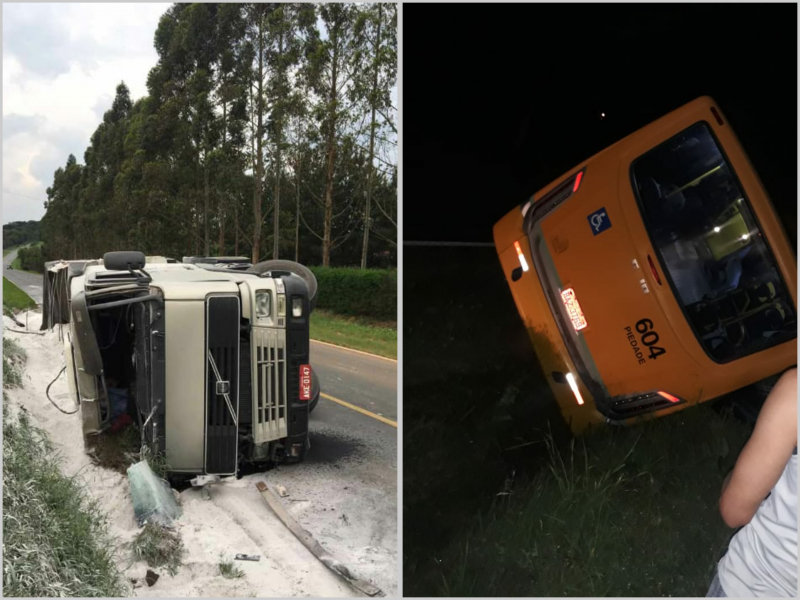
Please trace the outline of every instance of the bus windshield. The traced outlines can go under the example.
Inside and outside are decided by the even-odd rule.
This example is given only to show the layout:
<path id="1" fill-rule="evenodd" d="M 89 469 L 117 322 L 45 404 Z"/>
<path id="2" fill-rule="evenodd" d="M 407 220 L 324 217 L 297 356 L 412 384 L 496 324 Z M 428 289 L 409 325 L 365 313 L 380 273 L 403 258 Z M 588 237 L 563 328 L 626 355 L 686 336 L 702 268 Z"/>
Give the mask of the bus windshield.
<path id="1" fill-rule="evenodd" d="M 711 358 L 718 362 L 725 362 L 785 341 L 796 336 L 796 316 L 793 304 L 740 185 L 707 124 L 701 121 L 635 160 L 632 166 L 632 180 L 644 221 L 670 285 L 696 335 Z"/>

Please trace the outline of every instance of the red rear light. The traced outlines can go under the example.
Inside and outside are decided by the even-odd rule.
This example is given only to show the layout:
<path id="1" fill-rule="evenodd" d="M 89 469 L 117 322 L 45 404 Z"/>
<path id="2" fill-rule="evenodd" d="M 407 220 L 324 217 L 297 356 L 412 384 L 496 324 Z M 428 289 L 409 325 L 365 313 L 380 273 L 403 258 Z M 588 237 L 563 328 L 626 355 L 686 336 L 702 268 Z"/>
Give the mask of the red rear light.
<path id="1" fill-rule="evenodd" d="M 581 171 L 577 175 L 573 189 L 573 193 L 577 191 L 580 185 L 583 173 L 583 171 Z"/>
<path id="2" fill-rule="evenodd" d="M 680 402 L 680 399 L 674 396 L 663 391 L 658 391 L 659 395 L 673 403 L 676 403 Z"/>
<path id="3" fill-rule="evenodd" d="M 710 111 L 711 110 L 712 114 L 715 118 L 715 119 L 720 126 L 724 125 L 723 121 L 716 108 L 715 107 L 711 107 Z"/>
<path id="4" fill-rule="evenodd" d="M 649 254 L 647 257 L 652 272 L 655 279 L 659 285 L 662 285 L 662 283 L 655 266 Z"/>
<path id="5" fill-rule="evenodd" d="M 300 365 L 299 376 L 299 400 L 311 400 L 311 390 L 312 386 L 311 377 L 311 366 L 306 364 L 307 365 Z"/>

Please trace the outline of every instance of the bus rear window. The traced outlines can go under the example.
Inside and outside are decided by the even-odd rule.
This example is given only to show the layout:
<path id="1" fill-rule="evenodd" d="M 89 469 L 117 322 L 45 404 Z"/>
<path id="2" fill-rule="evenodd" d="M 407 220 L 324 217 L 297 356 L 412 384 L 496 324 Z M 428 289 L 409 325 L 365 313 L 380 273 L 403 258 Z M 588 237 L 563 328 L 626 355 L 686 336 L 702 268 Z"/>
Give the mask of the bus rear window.
<path id="1" fill-rule="evenodd" d="M 707 124 L 700 122 L 635 160 L 632 166 L 632 180 L 646 227 L 674 293 L 695 333 L 708 354 L 717 362 L 726 362 L 796 337 L 796 314 L 793 304 L 740 185 Z"/>

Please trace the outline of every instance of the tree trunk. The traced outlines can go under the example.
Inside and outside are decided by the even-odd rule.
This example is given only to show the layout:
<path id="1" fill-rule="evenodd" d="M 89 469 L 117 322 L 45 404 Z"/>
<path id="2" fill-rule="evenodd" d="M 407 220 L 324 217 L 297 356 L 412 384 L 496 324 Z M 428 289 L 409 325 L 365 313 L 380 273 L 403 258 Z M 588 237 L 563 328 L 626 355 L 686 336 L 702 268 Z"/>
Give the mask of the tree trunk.
<path id="1" fill-rule="evenodd" d="M 260 237 L 262 221 L 262 212 L 261 208 L 263 172 L 263 159 L 262 155 L 263 143 L 262 136 L 263 102 L 263 48 L 264 44 L 263 23 L 259 16 L 258 75 L 257 79 L 256 128 L 256 156 L 253 206 L 254 226 L 252 253 L 252 264 L 258 263 L 260 255 Z"/>
<path id="2" fill-rule="evenodd" d="M 338 71 L 338 37 L 335 30 L 332 34 L 334 46 L 332 61 L 332 69 L 328 108 L 327 154 L 326 163 L 326 180 L 324 196 L 324 226 L 322 256 L 322 266 L 330 266 L 331 241 L 333 210 L 333 184 L 335 160 L 335 135 L 337 100 L 337 91 L 336 87 Z"/>
<path id="3" fill-rule="evenodd" d="M 219 214 L 219 244 L 218 255 L 225 255 L 225 204 L 224 199 L 228 197 L 224 190 L 221 195 L 218 190 L 216 195 L 217 197 L 217 206 Z M 223 99 L 223 111 L 222 144 L 223 152 L 227 158 L 227 102 Z"/>
<path id="4" fill-rule="evenodd" d="M 363 246 L 362 246 L 361 269 L 366 269 L 367 265 L 371 215 L 371 205 L 374 169 L 373 165 L 374 157 L 374 149 L 376 118 L 376 97 L 378 82 L 379 66 L 378 57 L 380 49 L 382 10 L 381 4 L 378 4 L 378 19 L 375 50 L 375 63 L 371 99 L 371 117 L 369 151 L 368 166 L 368 177 L 366 194 L 365 213 Z"/>
<path id="5" fill-rule="evenodd" d="M 280 150 L 281 137 L 280 124 L 276 131 L 275 175 L 274 198 L 273 233 L 274 238 L 273 249 L 273 259 L 279 259 L 279 212 L 280 202 L 281 180 L 281 148 Z"/>
<path id="6" fill-rule="evenodd" d="M 204 171 L 204 211 L 203 215 L 204 227 L 204 244 L 205 256 L 210 256 L 210 230 L 209 213 L 210 195 L 209 180 L 208 157 L 206 152 L 203 171 Z"/>
<path id="7" fill-rule="evenodd" d="M 219 208 L 219 232 L 218 255 L 225 255 L 225 216 L 224 211 L 222 205 Z"/>
<path id="8" fill-rule="evenodd" d="M 295 164 L 296 183 L 295 187 L 296 195 L 296 208 L 295 231 L 295 262 L 299 262 L 299 242 L 300 220 L 300 185 L 299 160 Z"/>
<path id="9" fill-rule="evenodd" d="M 195 205 L 194 209 L 195 215 L 195 234 L 194 255 L 197 256 L 200 254 L 200 248 L 199 244 L 200 236 L 200 213 L 199 198 L 199 194 L 197 194 L 198 199 L 195 200 Z M 197 189 L 199 193 L 199 178 L 198 176 Z"/>
<path id="10" fill-rule="evenodd" d="M 235 240 L 234 255 L 239 256 L 239 229 L 238 210 L 238 206 L 234 203 L 234 214 L 235 236 Z"/>
<path id="11" fill-rule="evenodd" d="M 273 220 L 273 259 L 279 259 L 279 249 L 280 233 L 279 229 L 280 207 L 281 176 L 282 172 L 281 153 L 282 129 L 282 108 L 280 105 L 280 98 L 276 116 L 275 145 L 276 143 L 275 162 L 274 211 Z M 283 31 L 281 30 L 279 37 L 279 52 L 282 58 L 283 52 Z M 279 76 L 282 81 L 282 73 L 279 72 Z"/>

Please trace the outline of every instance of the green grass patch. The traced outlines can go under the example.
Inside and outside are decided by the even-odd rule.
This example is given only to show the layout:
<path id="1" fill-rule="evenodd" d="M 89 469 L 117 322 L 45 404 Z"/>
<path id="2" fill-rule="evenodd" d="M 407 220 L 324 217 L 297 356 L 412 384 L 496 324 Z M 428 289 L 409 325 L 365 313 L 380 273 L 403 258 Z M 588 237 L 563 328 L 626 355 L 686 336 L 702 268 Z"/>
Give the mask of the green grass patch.
<path id="1" fill-rule="evenodd" d="M 59 460 L 45 432 L 31 425 L 23 409 L 16 420 L 11 418 L 4 403 L 3 439 L 3 595 L 7 597 L 33 597 L 56 596 L 93 597 L 125 596 L 129 593 L 115 565 L 113 545 L 108 533 L 106 519 L 98 505 L 90 499 L 76 480 L 62 475 L 58 468 Z"/>
<path id="2" fill-rule="evenodd" d="M 310 324 L 310 338 L 391 358 L 397 358 L 397 329 L 395 323 L 379 321 L 362 317 L 356 317 L 342 316 L 326 310 L 316 309 L 312 314 Z"/>
<path id="3" fill-rule="evenodd" d="M 485 513 L 473 519 L 470 527 L 453 537 L 426 574 L 429 586 L 425 595 L 466 596 L 562 596 L 585 597 L 622 596 L 703 596 L 712 580 L 716 564 L 726 550 L 732 531 L 723 522 L 717 511 L 721 482 L 750 434 L 749 427 L 705 405 L 630 428 L 604 428 L 560 448 L 548 435 L 542 441 L 547 456 L 542 470 L 527 481 L 508 481 L 497 489 L 495 500 Z"/>
<path id="4" fill-rule="evenodd" d="M 5 277 L 3 279 L 3 308 L 14 311 L 18 311 L 37 307 L 36 304 L 29 296 Z"/>
<path id="5" fill-rule="evenodd" d="M 723 523 L 717 509 L 721 484 L 751 430 L 722 411 L 720 404 L 698 406 L 633 427 L 602 427 L 574 441 L 547 384 L 492 248 L 405 248 L 404 279 L 404 590 L 407 596 L 514 596 L 703 596 L 732 532 Z"/>
<path id="6" fill-rule="evenodd" d="M 221 576 L 227 579 L 238 579 L 244 577 L 244 572 L 230 561 L 221 561 L 219 564 L 219 571 Z"/>
<path id="7" fill-rule="evenodd" d="M 25 350 L 19 346 L 19 344 L 13 340 L 4 337 L 3 344 L 3 387 L 12 388 L 21 386 L 22 382 L 22 373 L 27 356 Z"/>
<path id="8" fill-rule="evenodd" d="M 154 523 L 147 523 L 130 544 L 130 548 L 135 559 L 143 561 L 149 566 L 155 568 L 165 567 L 169 574 L 174 576 L 180 568 L 185 550 L 180 536 L 174 531 Z"/>

